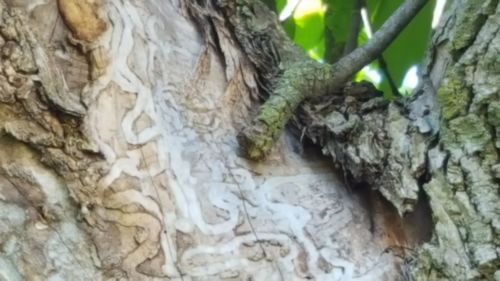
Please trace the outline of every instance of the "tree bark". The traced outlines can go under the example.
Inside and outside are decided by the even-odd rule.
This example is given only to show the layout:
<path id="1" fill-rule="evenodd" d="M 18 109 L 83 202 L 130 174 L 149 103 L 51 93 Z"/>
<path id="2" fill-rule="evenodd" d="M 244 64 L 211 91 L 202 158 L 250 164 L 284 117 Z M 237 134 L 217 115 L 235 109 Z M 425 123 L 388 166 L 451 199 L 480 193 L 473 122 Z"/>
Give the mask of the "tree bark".
<path id="1" fill-rule="evenodd" d="M 1 24 L 0 183 L 0 280 L 208 280 L 339 280 L 347 278 L 391 279 L 398 274 L 395 256 L 383 253 L 394 234 L 381 226 L 385 218 L 382 213 L 377 218 L 377 228 L 370 232 L 369 217 L 360 202 L 347 193 L 325 159 L 316 153 L 298 154 L 293 138 L 286 138 L 266 163 L 252 163 L 238 156 L 237 132 L 251 119 L 262 84 L 254 65 L 242 49 L 222 17 L 202 28 L 217 29 L 219 38 L 201 37 L 183 8 L 191 2 L 161 1 L 12 1 L 0 1 Z"/>
<path id="2" fill-rule="evenodd" d="M 282 71 L 276 48 L 295 48 L 280 29 L 275 17 L 261 4 L 238 11 L 257 26 L 253 35 L 265 40 L 243 41 L 237 14 L 227 14 L 232 4 L 246 1 L 142 1 L 48 0 L 42 1 L 0 0 L 0 279 L 17 280 L 396 280 L 407 271 L 418 280 L 446 280 L 497 279 L 499 232 L 497 133 L 500 127 L 498 89 L 499 1 L 455 1 L 436 32 L 423 73 L 422 85 L 410 102 L 387 104 L 369 84 L 351 85 L 339 93 L 304 103 L 295 114 L 293 124 L 266 161 L 257 163 L 240 157 L 236 134 L 251 121 L 260 99 L 268 94 Z M 292 133 L 296 129 L 318 144 L 340 167 L 340 180 L 331 168 L 331 159 L 325 159 L 313 147 L 302 147 Z M 435 227 L 432 239 L 415 253 L 403 249 L 417 246 L 430 235 L 425 228 L 429 223 L 428 197 Z M 274 45 L 262 35 L 281 37 L 281 45 Z M 370 190 L 377 187 L 386 200 Z"/>
<path id="3" fill-rule="evenodd" d="M 371 87 L 358 84 L 346 87 L 340 96 L 330 84 L 334 82 L 319 83 L 325 75 L 324 67 L 303 67 L 299 75 L 289 75 L 301 66 L 284 64 L 276 84 L 277 91 L 270 96 L 272 106 L 261 109 L 256 119 L 258 123 L 252 124 L 251 129 L 263 136 L 268 129 L 274 139 L 278 135 L 272 123 L 268 123 L 267 113 L 291 115 L 292 109 L 280 105 L 285 100 L 292 100 L 301 95 L 311 96 L 307 91 L 321 93 L 319 98 L 304 102 L 294 118 L 301 138 L 305 135 L 323 147 L 323 152 L 333 158 L 334 163 L 341 165 L 346 179 L 357 184 L 366 184 L 376 189 L 395 206 L 400 215 L 414 211 L 420 190 L 424 189 L 429 200 L 435 227 L 432 240 L 419 249 L 409 267 L 409 276 L 421 280 L 478 280 L 499 278 L 498 229 L 500 206 L 498 191 L 498 144 L 496 140 L 498 79 L 497 62 L 498 1 L 477 2 L 473 1 L 455 1 L 437 29 L 422 72 L 420 85 L 410 100 L 387 104 Z M 250 58 L 261 51 L 268 55 L 286 53 L 280 47 L 290 44 L 273 30 L 280 27 L 268 16 L 263 16 L 256 1 L 247 0 L 229 4 L 225 3 L 217 7 L 233 26 L 237 37 Z M 244 132 L 243 144 L 251 158 L 260 158 L 271 142 Z M 257 60 L 256 67 L 265 73 L 274 66 L 272 62 L 281 60 L 278 56 L 267 64 Z M 267 49 L 258 48 L 254 42 L 259 42 L 259 46 L 272 46 Z M 256 139 L 255 144 L 251 143 L 246 139 Z M 286 89 L 293 97 L 286 97 Z M 300 85 L 311 85 L 304 88 Z"/>
<path id="4" fill-rule="evenodd" d="M 499 95 L 498 86 L 500 79 L 499 65 L 500 27 L 500 6 L 498 1 L 455 1 L 434 34 L 432 45 L 423 73 L 423 79 L 428 81 L 441 108 L 439 144 L 427 151 L 430 180 L 423 185 L 433 211 L 434 229 L 433 240 L 420 249 L 415 275 L 419 279 L 440 280 L 499 280 L 500 251 L 500 209 L 498 159 L 500 145 L 498 141 L 499 133 Z"/>

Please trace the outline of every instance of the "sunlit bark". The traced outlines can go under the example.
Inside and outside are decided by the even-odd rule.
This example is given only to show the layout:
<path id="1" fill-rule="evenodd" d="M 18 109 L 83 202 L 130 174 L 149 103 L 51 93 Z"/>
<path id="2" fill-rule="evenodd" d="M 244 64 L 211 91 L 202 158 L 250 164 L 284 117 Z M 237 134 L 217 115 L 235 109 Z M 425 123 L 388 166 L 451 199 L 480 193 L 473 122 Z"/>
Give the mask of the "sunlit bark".
<path id="1" fill-rule="evenodd" d="M 344 183 L 357 166 L 339 158 L 334 169 L 331 160 L 320 155 L 319 148 L 303 147 L 291 132 L 284 133 L 266 161 L 256 163 L 241 158 L 236 135 L 254 117 L 262 89 L 273 85 L 264 80 L 253 55 L 243 48 L 224 15 L 206 7 L 196 12 L 210 19 L 202 25 L 187 14 L 194 1 L 0 0 L 0 280 L 398 280 L 402 261 L 421 280 L 492 279 L 498 266 L 499 205 L 498 129 L 500 105 L 498 105 L 499 1 L 456 1 L 435 32 L 428 58 L 423 67 L 422 85 L 406 112 L 397 105 L 383 107 L 388 115 L 379 118 L 388 134 L 344 146 L 353 155 L 372 151 L 368 144 L 389 136 L 394 140 L 402 135 L 404 142 L 390 142 L 389 179 L 401 178 L 380 190 L 395 208 L 370 187 L 360 190 Z M 417 252 L 408 249 L 419 245 L 427 234 L 429 200 L 435 226 L 432 240 Z M 309 130 L 319 123 L 307 123 L 318 112 L 294 123 Z M 334 139 L 323 141 L 323 153 L 340 142 Z M 356 106 L 363 105 L 348 91 L 347 99 Z M 416 211 L 401 219 L 398 214 L 416 207 Z M 412 153 L 396 153 L 402 145 Z M 337 122 L 329 128 L 348 128 Z M 314 131 L 307 131 L 307 137 L 315 137 Z M 277 73 L 265 73 L 270 80 Z M 370 135 L 374 128 L 367 128 L 366 135 Z M 366 119 L 377 115 L 361 114 Z"/>

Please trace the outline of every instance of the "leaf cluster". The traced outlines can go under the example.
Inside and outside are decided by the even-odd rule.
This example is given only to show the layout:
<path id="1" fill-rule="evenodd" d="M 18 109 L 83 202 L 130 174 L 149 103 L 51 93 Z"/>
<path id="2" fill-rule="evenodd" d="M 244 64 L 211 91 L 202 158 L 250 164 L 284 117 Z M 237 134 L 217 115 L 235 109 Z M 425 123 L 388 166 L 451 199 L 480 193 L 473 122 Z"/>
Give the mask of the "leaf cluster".
<path id="1" fill-rule="evenodd" d="M 267 0 L 268 4 L 275 10 L 277 14 L 281 14 L 283 26 L 290 37 L 314 59 L 328 63 L 333 63 L 343 55 L 345 45 L 348 38 L 353 18 L 353 10 L 356 0 Z M 375 81 L 365 68 L 356 75 L 356 80 L 368 80 L 375 83 L 389 98 L 392 94 L 391 88 L 388 82 L 387 71 L 399 89 L 406 90 L 401 88 L 404 77 L 411 67 L 418 64 L 423 58 L 431 31 L 431 25 L 435 1 L 431 1 L 399 35 L 383 54 L 387 66 L 385 72 L 381 70 L 378 61 L 374 61 L 369 68 L 378 72 L 381 77 L 381 81 Z M 401 4 L 401 0 L 364 0 L 363 5 L 366 9 L 371 26 L 374 33 L 382 25 L 397 8 Z M 362 45 L 367 41 L 369 36 L 366 26 L 362 26 L 358 36 L 357 44 Z M 288 17 L 284 18 L 283 12 L 290 12 Z"/>

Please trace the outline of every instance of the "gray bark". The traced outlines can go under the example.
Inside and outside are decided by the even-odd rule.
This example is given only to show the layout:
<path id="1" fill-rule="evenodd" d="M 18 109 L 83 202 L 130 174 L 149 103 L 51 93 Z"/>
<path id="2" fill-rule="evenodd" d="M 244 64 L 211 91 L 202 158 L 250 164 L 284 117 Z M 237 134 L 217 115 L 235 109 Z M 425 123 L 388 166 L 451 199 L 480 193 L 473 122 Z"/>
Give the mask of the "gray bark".
<path id="1" fill-rule="evenodd" d="M 277 48 L 294 48 L 281 32 L 273 15 L 262 6 L 240 11 L 258 27 L 248 38 L 236 14 L 228 14 L 232 1 L 150 1 L 0 0 L 1 21 L 0 106 L 0 280 L 398 280 L 404 274 L 419 280 L 499 280 L 499 262 L 498 133 L 500 127 L 498 37 L 500 10 L 498 1 L 454 1 L 435 33 L 422 73 L 421 85 L 411 100 L 387 104 L 369 84 L 353 84 L 338 93 L 304 103 L 294 117 L 293 126 L 281 139 L 266 162 L 256 163 L 240 158 L 236 136 L 241 128 L 249 124 L 259 103 L 256 98 L 265 96 L 280 74 L 280 57 L 275 56 Z M 292 130 L 299 129 L 299 138 L 306 137 L 318 143 L 338 168 L 332 172 L 330 159 L 323 158 L 312 148 L 301 148 Z"/>
<path id="2" fill-rule="evenodd" d="M 498 280 L 500 276 L 500 204 L 498 175 L 499 129 L 499 120 L 498 110 L 500 73 L 499 69 L 500 31 L 500 6 L 498 1 L 455 1 L 434 36 L 430 52 L 423 75 L 435 92 L 441 111 L 439 143 L 427 152 L 430 179 L 424 186 L 433 211 L 434 229 L 433 239 L 420 250 L 417 268 L 414 275 L 419 279 L 440 280 Z"/>
<path id="3" fill-rule="evenodd" d="M 366 182 L 379 191 L 396 207 L 401 215 L 412 211 L 418 199 L 419 190 L 424 189 L 432 213 L 433 229 L 432 239 L 418 248 L 416 253 L 406 253 L 408 276 L 416 280 L 497 280 L 500 276 L 499 238 L 500 204 L 498 174 L 498 112 L 499 54 L 500 6 L 497 1 L 454 1 L 434 33 L 428 55 L 421 72 L 421 83 L 410 99 L 388 105 L 378 98 L 364 100 L 352 95 L 352 89 L 346 89 L 343 97 L 329 97 L 303 105 L 302 112 L 295 118 L 299 125 L 311 138 L 323 146 L 323 151 L 332 156 L 334 162 L 339 163 L 354 182 Z"/>
<path id="4" fill-rule="evenodd" d="M 498 175 L 498 121 L 499 80 L 500 6 L 497 1 L 453 1 L 434 33 L 426 61 L 422 64 L 421 83 L 410 99 L 388 105 L 378 98 L 366 100 L 351 96 L 352 90 L 346 89 L 343 97 L 326 97 L 322 100 L 305 104 L 296 118 L 297 124 L 315 141 L 323 146 L 323 151 L 332 156 L 334 162 L 339 163 L 354 182 L 366 182 L 376 189 L 396 207 L 401 215 L 412 211 L 418 199 L 419 192 L 423 187 L 432 212 L 433 230 L 432 240 L 417 248 L 415 253 L 407 252 L 407 276 L 417 280 L 498 280 L 500 273 L 499 238 L 500 204 Z"/>

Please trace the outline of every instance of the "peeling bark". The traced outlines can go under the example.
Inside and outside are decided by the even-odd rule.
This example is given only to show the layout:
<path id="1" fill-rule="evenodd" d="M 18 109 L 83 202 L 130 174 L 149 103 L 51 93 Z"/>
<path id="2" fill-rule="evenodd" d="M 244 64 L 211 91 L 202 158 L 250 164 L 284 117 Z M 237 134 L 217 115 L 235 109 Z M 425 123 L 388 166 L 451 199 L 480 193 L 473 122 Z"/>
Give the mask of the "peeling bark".
<path id="1" fill-rule="evenodd" d="M 362 208 L 362 202 L 346 192 L 326 161 L 314 153 L 303 155 L 294 153 L 293 138 L 284 139 L 267 163 L 253 163 L 239 157 L 236 135 L 252 114 L 264 79 L 258 79 L 258 71 L 222 18 L 215 15 L 205 27 L 216 30 L 218 38 L 210 37 L 204 42 L 178 1 L 103 1 L 98 17 L 108 28 L 84 36 L 61 5 L 72 2 L 49 0 L 45 1 L 0 1 L 2 42 L 0 124 L 0 275 L 2 280 L 293 280 L 394 279 L 398 274 L 398 257 L 383 251 L 399 236 L 383 225 L 389 223 L 382 203 L 373 206 L 375 227 L 370 229 L 370 215 Z M 95 20 L 92 8 L 87 15 Z"/>
<path id="2" fill-rule="evenodd" d="M 497 280 L 499 232 L 498 163 L 499 99 L 498 95 L 499 1 L 455 1 L 436 31 L 418 90 L 411 99 L 387 104 L 370 84 L 353 84 L 302 104 L 292 117 L 293 125 L 266 161 L 258 164 L 239 157 L 236 134 L 251 121 L 260 96 L 265 98 L 287 66 L 279 64 L 289 53 L 291 62 L 305 58 L 282 32 L 274 15 L 261 5 L 235 13 L 233 1 L 104 1 L 96 18 L 108 27 L 83 37 L 61 7 L 56 0 L 36 1 L 0 1 L 1 24 L 0 107 L 0 279 L 15 280 L 261 280 L 397 280 L 403 273 L 418 280 Z M 292 138 L 294 130 L 299 139 L 315 141 L 332 160 L 343 178 L 339 180 L 331 169 L 331 159 L 326 160 Z M 432 213 L 434 228 L 432 239 L 414 252 L 410 249 L 428 238 L 428 207 Z M 353 189 L 351 194 L 343 188 L 344 183 Z M 386 199 L 379 199 L 377 189 Z"/>
<path id="3" fill-rule="evenodd" d="M 413 277 L 419 280 L 478 280 L 498 278 L 498 219 L 499 215 L 498 180 L 498 144 L 496 140 L 498 80 L 496 40 L 498 36 L 498 1 L 455 1 L 450 11 L 436 31 L 422 75 L 421 84 L 410 100 L 387 103 L 368 85 L 349 85 L 340 93 L 332 91 L 333 87 L 312 82 L 312 86 L 294 87 L 297 76 L 305 76 L 303 72 L 295 76 L 287 75 L 300 67 L 285 66 L 276 74 L 293 86 L 283 87 L 283 82 L 277 82 L 278 94 L 284 87 L 287 93 L 297 91 L 293 96 L 298 100 L 310 89 L 314 92 L 331 92 L 327 96 L 310 100 L 300 106 L 293 119 L 300 138 L 306 136 L 323 147 L 323 152 L 332 157 L 334 162 L 342 167 L 346 180 L 358 184 L 366 183 L 377 190 L 394 205 L 401 215 L 411 212 L 418 201 L 419 191 L 424 188 L 429 199 L 435 225 L 433 240 L 422 247 L 417 258 L 418 263 L 412 262 Z M 242 16 L 236 8 L 225 10 L 225 15 L 234 26 L 236 35 L 249 57 L 253 57 L 259 47 L 254 42 L 273 47 L 259 50 L 267 54 L 289 43 L 273 31 L 277 25 L 252 7 L 256 1 L 244 1 L 232 6 L 249 5 Z M 261 126 L 257 123 L 250 125 L 259 132 L 272 128 L 271 138 L 256 138 L 251 134 L 242 133 L 257 141 L 256 147 L 245 148 L 251 158 L 261 158 L 277 134 L 273 123 L 267 122 Z M 288 104 L 279 95 L 270 97 L 270 102 L 283 110 L 269 113 L 279 116 L 284 111 L 285 118 L 293 113 L 299 102 Z M 257 116 L 257 120 L 270 120 L 267 108 Z M 306 77 L 324 77 L 318 67 L 314 76 L 309 71 Z M 253 23 L 265 21 L 268 25 L 260 25 L 256 35 Z M 273 66 L 257 64 L 257 69 L 267 69 Z M 232 5 L 220 5 L 223 11 Z M 243 145 L 248 146 L 249 141 L 242 140 Z M 245 32 L 238 31 L 244 25 Z"/>
<path id="4" fill-rule="evenodd" d="M 1 91 L 0 116 L 0 138 L 1 154 L 0 159 L 1 234 L 2 253 L 0 259 L 0 276 L 8 280 L 31 280 L 48 277 L 74 280 L 83 279 L 93 279 L 97 274 L 97 269 L 92 266 L 92 249 L 87 246 L 90 242 L 87 236 L 79 228 L 79 206 L 73 202 L 85 202 L 92 200 L 94 185 L 101 170 L 102 158 L 97 155 L 97 147 L 91 144 L 79 129 L 82 119 L 67 112 L 73 112 L 73 103 L 70 97 L 58 99 L 57 82 L 47 79 L 51 66 L 40 45 L 29 28 L 25 14 L 22 10 L 7 7 L 4 2 L 0 2 L 0 45 L 2 49 L 0 84 Z M 59 110 L 67 107 L 67 111 Z M 65 268 L 65 272 L 58 269 Z"/>

